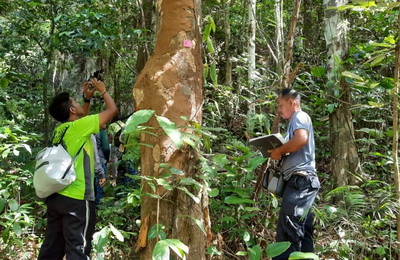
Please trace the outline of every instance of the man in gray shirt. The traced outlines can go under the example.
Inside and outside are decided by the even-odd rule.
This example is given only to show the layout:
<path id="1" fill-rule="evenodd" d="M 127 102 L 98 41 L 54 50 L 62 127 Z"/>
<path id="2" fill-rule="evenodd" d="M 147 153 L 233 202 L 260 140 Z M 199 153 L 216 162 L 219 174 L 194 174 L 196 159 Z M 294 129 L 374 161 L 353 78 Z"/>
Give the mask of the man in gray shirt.
<path id="1" fill-rule="evenodd" d="M 294 251 L 309 252 L 314 252 L 313 235 L 313 216 L 311 212 L 311 208 L 320 187 L 320 183 L 316 174 L 315 165 L 315 153 L 314 134 L 311 119 L 308 114 L 301 110 L 300 99 L 299 93 L 292 89 L 284 89 L 278 97 L 278 109 L 283 119 L 289 119 L 289 123 L 286 137 L 287 141 L 284 145 L 269 151 L 272 159 L 278 160 L 282 160 L 282 167 L 281 171 L 286 182 L 286 186 L 282 198 L 282 203 L 277 226 L 276 242 L 287 241 L 291 242 L 291 246 L 280 256 L 273 258 L 273 260 L 279 260 L 288 259 L 289 255 Z"/>

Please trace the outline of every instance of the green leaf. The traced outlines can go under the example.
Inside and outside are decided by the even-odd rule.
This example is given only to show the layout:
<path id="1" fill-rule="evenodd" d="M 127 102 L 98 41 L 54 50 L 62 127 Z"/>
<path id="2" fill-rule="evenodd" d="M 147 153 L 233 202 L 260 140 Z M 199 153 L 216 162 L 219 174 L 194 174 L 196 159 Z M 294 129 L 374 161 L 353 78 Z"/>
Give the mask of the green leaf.
<path id="1" fill-rule="evenodd" d="M 11 211 L 16 212 L 18 210 L 19 206 L 18 202 L 16 200 L 10 199 L 8 203 Z"/>
<path id="2" fill-rule="evenodd" d="M 174 189 L 173 188 L 165 179 L 159 178 L 154 179 L 156 180 L 157 184 L 161 186 L 165 189 L 170 191 Z"/>
<path id="3" fill-rule="evenodd" d="M 124 240 L 124 238 L 120 231 L 115 228 L 110 222 L 109 224 L 111 231 L 117 239 L 121 242 L 125 241 Z"/>
<path id="4" fill-rule="evenodd" d="M 207 24 L 204 29 L 202 38 L 202 42 L 206 42 L 209 37 L 211 30 L 211 24 Z"/>
<path id="5" fill-rule="evenodd" d="M 206 234 L 206 231 L 203 224 L 200 220 L 193 217 L 194 216 L 187 215 L 183 215 L 178 217 L 187 217 L 192 219 L 204 234 Z"/>
<path id="6" fill-rule="evenodd" d="M 217 74 L 216 65 L 214 61 L 211 65 L 210 72 L 210 76 L 212 81 L 215 87 L 218 83 Z"/>
<path id="7" fill-rule="evenodd" d="M 255 246 L 250 249 L 249 248 L 250 254 L 249 253 L 250 258 L 248 259 L 253 260 L 260 260 L 261 258 L 261 247 L 259 245 L 255 245 Z"/>
<path id="8" fill-rule="evenodd" d="M 200 201 L 200 199 L 193 194 L 185 187 L 179 187 L 177 188 L 183 191 L 189 196 L 198 204 Z"/>
<path id="9" fill-rule="evenodd" d="M 384 107 L 386 105 L 384 104 L 371 101 L 368 101 L 368 104 L 373 107 L 378 108 Z"/>
<path id="10" fill-rule="evenodd" d="M 0 198 L 0 215 L 2 213 L 5 207 L 5 200 L 2 198 Z"/>
<path id="11" fill-rule="evenodd" d="M 13 224 L 13 231 L 17 236 L 18 234 L 18 236 L 22 234 L 22 229 L 20 224 L 16 222 L 14 223 Z"/>
<path id="12" fill-rule="evenodd" d="M 213 160 L 218 166 L 223 167 L 227 164 L 229 163 L 229 161 L 226 156 L 226 154 L 216 154 L 213 158 Z"/>
<path id="13" fill-rule="evenodd" d="M 102 253 L 104 250 L 105 245 L 108 243 L 110 235 L 110 230 L 108 226 L 107 226 L 102 229 L 94 234 L 93 236 L 93 240 L 95 247 L 95 251 L 98 253 Z"/>
<path id="14" fill-rule="evenodd" d="M 249 199 L 241 198 L 234 196 L 229 196 L 225 198 L 224 202 L 228 204 L 236 204 L 247 203 L 253 204 L 257 203 L 253 200 Z"/>
<path id="15" fill-rule="evenodd" d="M 137 129 L 138 127 L 138 125 L 143 124 L 149 121 L 149 120 L 153 115 L 155 111 L 153 110 L 139 110 L 133 114 L 128 118 L 124 132 L 129 133 Z"/>
<path id="16" fill-rule="evenodd" d="M 376 250 L 375 250 L 377 254 L 381 256 L 382 258 L 386 253 L 386 248 L 388 247 L 381 247 L 383 246 L 376 248 Z"/>
<path id="17" fill-rule="evenodd" d="M 3 90 L 7 89 L 9 84 L 9 80 L 8 80 L 4 78 L 0 79 L 0 88 L 5 89 Z"/>
<path id="18" fill-rule="evenodd" d="M 165 226 L 161 224 L 156 224 L 152 226 L 148 232 L 148 240 L 150 240 L 158 237 L 158 238 L 162 240 L 166 239 L 166 233 L 164 232 Z"/>
<path id="19" fill-rule="evenodd" d="M 182 258 L 184 258 L 187 253 L 189 252 L 189 248 L 179 240 L 177 239 L 168 239 L 166 240 L 168 245 L 176 254 Z"/>
<path id="20" fill-rule="evenodd" d="M 207 248 L 207 254 L 212 256 L 213 255 L 218 255 L 218 256 L 222 255 L 222 252 L 218 251 L 216 247 L 217 246 L 211 246 Z"/>
<path id="21" fill-rule="evenodd" d="M 155 260 L 170 260 L 170 253 L 168 243 L 165 241 L 167 240 L 159 240 L 154 247 L 153 252 L 152 259 Z"/>
<path id="22" fill-rule="evenodd" d="M 268 159 L 261 156 L 256 156 L 258 157 L 251 158 L 248 163 L 248 167 L 250 172 L 251 172 L 267 160 Z"/>
<path id="23" fill-rule="evenodd" d="M 326 73 L 326 69 L 324 67 L 320 66 L 316 67 L 315 67 L 311 69 L 311 74 L 312 76 L 320 78 L 321 77 Z"/>
<path id="24" fill-rule="evenodd" d="M 281 255 L 284 252 L 290 247 L 291 243 L 286 241 L 284 242 L 280 242 L 269 244 L 266 250 L 267 256 L 271 258 Z"/>
<path id="25" fill-rule="evenodd" d="M 370 62 L 370 66 L 373 67 L 381 64 L 382 62 L 386 57 L 386 53 L 384 53 L 379 55 L 378 55 L 372 58 L 368 61 L 367 62 L 367 63 Z"/>
<path id="26" fill-rule="evenodd" d="M 385 36 L 384 41 L 394 45 L 396 43 L 394 35 L 391 35 L 386 37 Z"/>
<path id="27" fill-rule="evenodd" d="M 394 81 L 393 78 L 385 78 L 379 82 L 379 85 L 384 88 L 387 89 L 393 89 L 394 85 Z"/>
<path id="28" fill-rule="evenodd" d="M 288 259 L 290 260 L 303 259 L 315 259 L 315 260 L 319 259 L 319 257 L 313 253 L 294 252 L 292 253 L 291 253 Z"/>
<path id="29" fill-rule="evenodd" d="M 243 235 L 243 240 L 246 242 L 250 241 L 250 237 L 251 238 L 249 233 L 246 231 L 245 231 Z"/>
<path id="30" fill-rule="evenodd" d="M 219 195 L 219 189 L 215 188 L 216 189 L 211 189 L 208 193 L 209 196 L 211 197 L 215 197 Z"/>
<path id="31" fill-rule="evenodd" d="M 177 127 L 175 123 L 169 120 L 168 118 L 160 116 L 156 116 L 158 122 L 165 132 L 177 147 L 179 148 L 183 145 L 182 144 L 181 134 Z"/>
<path id="32" fill-rule="evenodd" d="M 190 177 L 186 177 L 188 178 L 184 178 L 179 181 L 180 184 L 182 185 L 189 186 L 193 186 L 197 188 L 201 188 L 203 185 L 194 179 Z"/>
<path id="33" fill-rule="evenodd" d="M 358 81 L 364 81 L 364 79 L 358 75 L 353 73 L 349 71 L 344 71 L 343 73 L 342 71 L 342 76 L 348 77 L 349 78 L 354 79 Z"/>
<path id="34" fill-rule="evenodd" d="M 236 255 L 241 256 L 246 256 L 247 254 L 247 252 L 243 251 L 238 251 L 236 254 Z"/>
<path id="35" fill-rule="evenodd" d="M 212 39 L 209 37 L 207 39 L 207 48 L 209 53 L 211 54 L 215 53 L 215 49 L 214 48 Z"/>

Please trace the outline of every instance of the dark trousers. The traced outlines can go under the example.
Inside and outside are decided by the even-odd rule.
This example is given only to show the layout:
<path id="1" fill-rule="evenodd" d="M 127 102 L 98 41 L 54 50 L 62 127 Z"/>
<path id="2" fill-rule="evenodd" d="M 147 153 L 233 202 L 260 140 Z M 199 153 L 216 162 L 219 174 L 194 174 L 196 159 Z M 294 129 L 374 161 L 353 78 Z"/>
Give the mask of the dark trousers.
<path id="1" fill-rule="evenodd" d="M 47 227 L 44 241 L 41 247 L 38 259 L 41 260 L 62 260 L 65 254 L 67 260 L 71 260 L 90 259 L 91 245 L 92 237 L 94 233 L 95 221 L 95 207 L 93 201 L 79 200 L 70 198 L 56 193 L 46 199 L 47 209 Z"/>
<path id="2" fill-rule="evenodd" d="M 287 260 L 292 252 L 298 251 L 303 252 L 314 252 L 313 233 L 313 216 L 311 209 L 313 203 L 320 186 L 317 176 L 303 176 L 293 175 L 287 182 L 283 196 L 281 209 L 277 225 L 277 229 L 276 242 L 288 241 L 291 242 L 291 246 L 281 255 L 273 258 L 273 260 Z"/>

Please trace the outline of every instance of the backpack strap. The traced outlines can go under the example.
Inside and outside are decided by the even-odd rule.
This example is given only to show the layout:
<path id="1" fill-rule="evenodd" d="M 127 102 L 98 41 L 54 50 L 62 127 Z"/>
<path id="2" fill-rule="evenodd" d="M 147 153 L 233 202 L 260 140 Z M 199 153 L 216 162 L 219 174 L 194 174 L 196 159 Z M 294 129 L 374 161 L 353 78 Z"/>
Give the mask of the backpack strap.
<path id="1" fill-rule="evenodd" d="M 69 171 L 73 164 L 75 160 L 81 151 L 84 146 L 86 142 L 86 139 L 85 141 L 79 149 L 75 156 L 74 156 L 72 160 L 65 171 L 62 177 L 62 179 L 64 179 L 66 175 Z"/>
<path id="2" fill-rule="evenodd" d="M 63 131 L 60 138 L 58 142 L 51 145 L 56 145 L 61 144 L 62 141 L 65 134 L 68 129 L 69 129 L 70 125 L 67 125 Z M 56 131 L 54 131 L 52 139 L 52 143 L 55 137 Z"/>

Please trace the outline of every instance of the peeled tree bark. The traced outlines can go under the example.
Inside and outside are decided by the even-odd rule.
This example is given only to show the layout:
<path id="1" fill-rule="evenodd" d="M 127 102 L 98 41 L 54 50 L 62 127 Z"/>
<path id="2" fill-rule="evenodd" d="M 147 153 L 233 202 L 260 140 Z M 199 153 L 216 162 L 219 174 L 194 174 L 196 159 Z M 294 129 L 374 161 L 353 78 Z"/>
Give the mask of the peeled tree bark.
<path id="1" fill-rule="evenodd" d="M 172 140 L 161 130 L 157 120 L 153 116 L 147 124 L 155 129 L 156 136 L 145 134 L 141 135 L 141 143 L 151 144 L 152 148 L 145 146 L 141 146 L 141 161 L 142 177 L 158 178 L 158 182 L 153 182 L 154 190 L 147 181 L 142 180 L 143 193 L 141 207 L 141 226 L 137 250 L 141 250 L 140 257 L 145 260 L 152 259 L 152 255 L 159 238 L 148 239 L 148 232 L 158 224 L 165 226 L 166 239 L 178 239 L 189 248 L 186 259 L 206 259 L 205 255 L 207 243 L 211 238 L 208 209 L 208 199 L 204 182 L 199 179 L 199 163 L 197 151 L 189 146 L 183 145 L 179 150 Z M 201 126 L 202 121 L 202 112 L 203 94 L 200 26 L 200 0 L 158 0 L 156 5 L 159 22 L 154 53 L 149 59 L 140 74 L 134 86 L 133 93 L 138 110 L 154 110 L 156 115 L 165 117 L 179 126 L 189 126 L 188 120 L 183 120 L 183 116 Z M 168 178 L 163 179 L 162 175 L 168 172 L 165 164 L 169 165 L 180 171 L 182 175 L 174 174 Z M 203 185 L 196 188 L 190 185 L 184 185 L 179 181 L 192 179 Z M 165 182 L 174 187 L 170 190 L 166 188 Z M 187 134 L 192 132 L 186 129 Z M 158 232 L 162 231 L 159 225 Z"/>
<path id="2" fill-rule="evenodd" d="M 332 148 L 332 174 L 337 185 L 339 186 L 355 184 L 356 180 L 355 175 L 361 175 L 362 172 L 355 142 L 354 129 L 350 108 L 352 103 L 351 92 L 351 88 L 346 82 L 344 78 L 341 74 L 344 71 L 343 66 L 340 62 L 346 59 L 348 52 L 347 39 L 347 22 L 335 8 L 347 4 L 347 0 L 338 1 L 336 0 L 324 0 L 325 20 L 325 36 L 328 54 L 327 68 L 328 84 L 328 92 L 331 96 L 332 103 L 336 105 L 330 116 L 330 124 Z"/>

